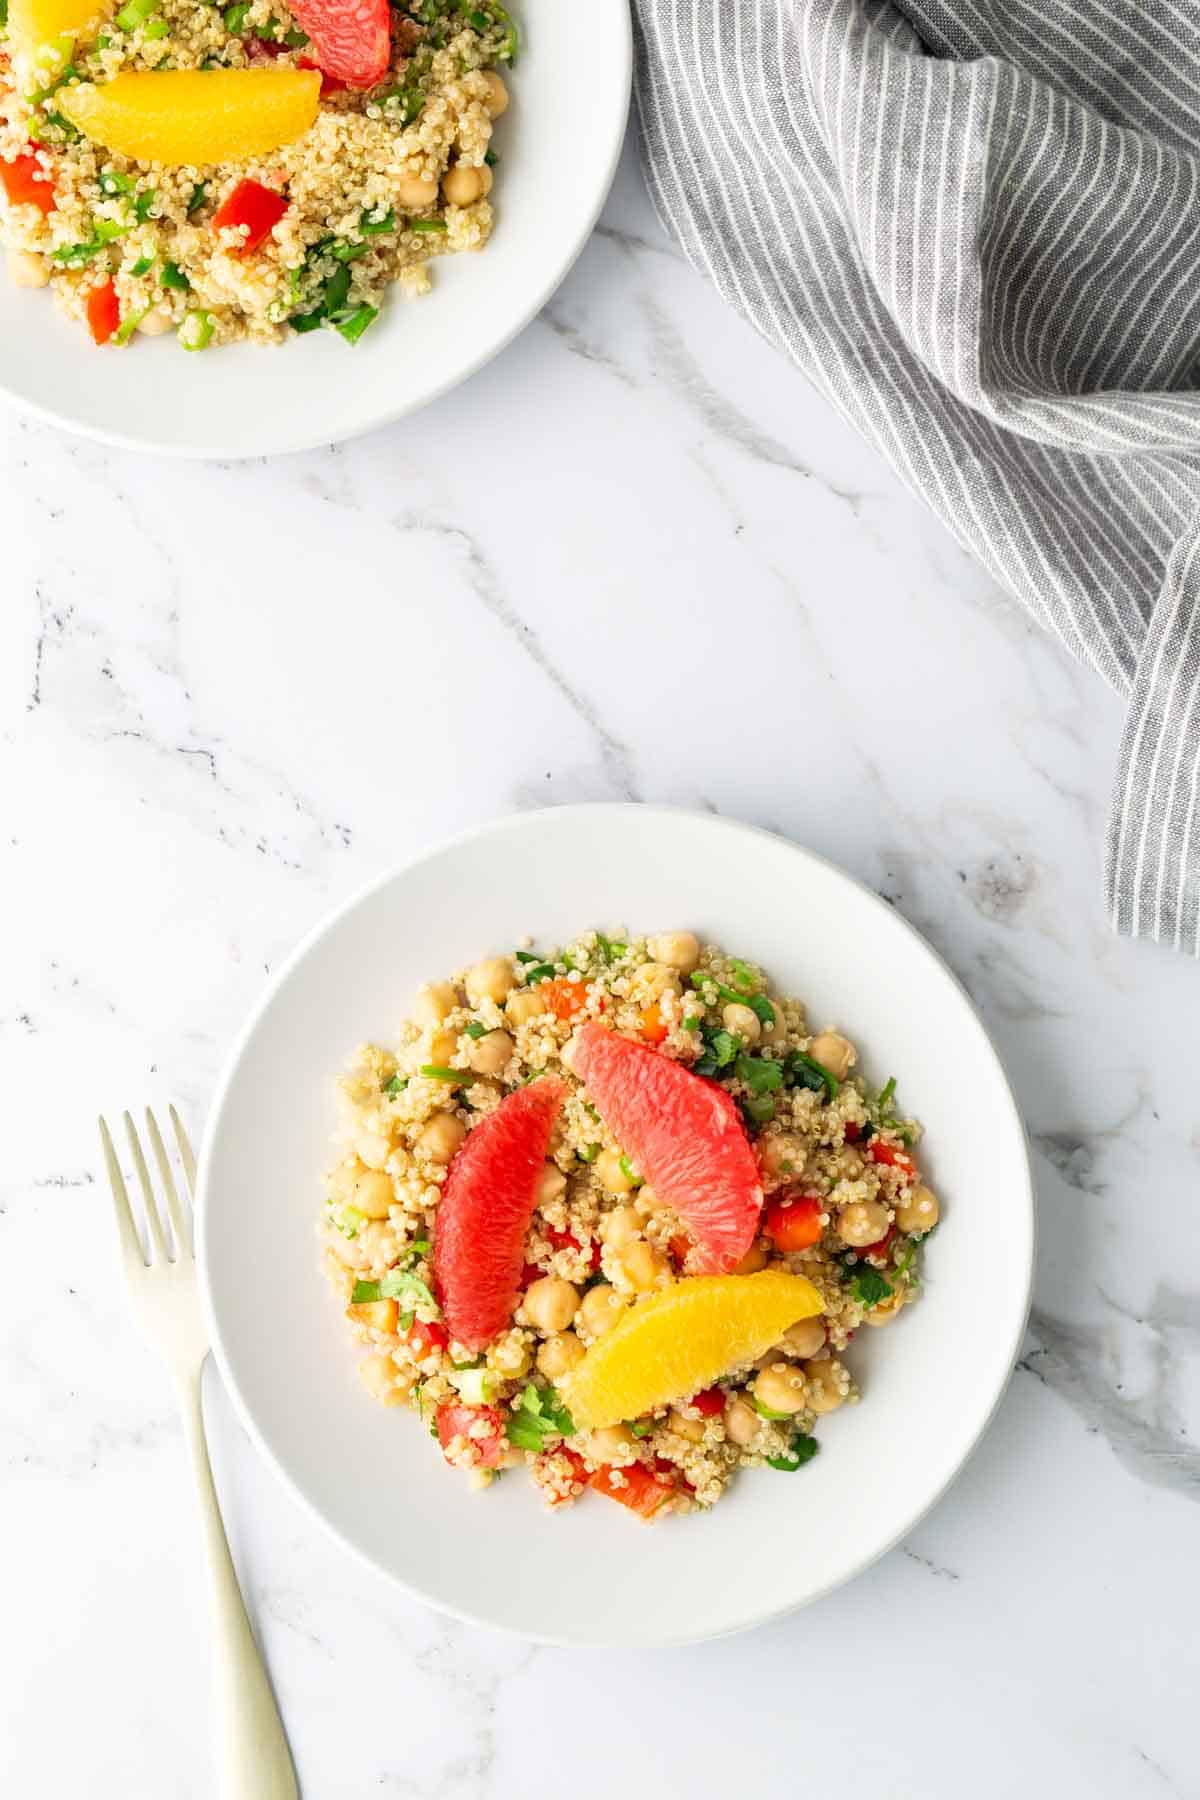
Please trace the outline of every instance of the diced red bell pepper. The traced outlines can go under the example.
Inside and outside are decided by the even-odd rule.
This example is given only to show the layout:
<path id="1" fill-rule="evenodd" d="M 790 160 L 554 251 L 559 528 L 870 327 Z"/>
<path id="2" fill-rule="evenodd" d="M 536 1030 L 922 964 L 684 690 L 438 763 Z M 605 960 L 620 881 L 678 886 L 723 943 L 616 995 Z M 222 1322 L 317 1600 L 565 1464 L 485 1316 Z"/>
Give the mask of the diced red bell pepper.
<path id="1" fill-rule="evenodd" d="M 120 308 L 116 290 L 110 278 L 89 291 L 86 302 L 86 316 L 93 340 L 98 345 L 104 344 L 113 336 L 120 324 Z"/>
<path id="2" fill-rule="evenodd" d="M 858 1142 L 861 1136 L 861 1128 L 856 1122 L 847 1122 L 844 1127 L 844 1135 L 845 1141 L 852 1144 Z"/>
<path id="3" fill-rule="evenodd" d="M 523 1268 L 520 1285 L 522 1289 L 526 1288 L 536 1281 L 542 1279 L 547 1272 L 532 1263 L 526 1263 Z"/>
<path id="4" fill-rule="evenodd" d="M 599 1266 L 601 1255 L 601 1248 L 599 1242 L 593 1239 L 588 1246 L 584 1246 L 574 1234 L 544 1223 L 541 1230 L 555 1249 L 570 1249 L 577 1252 L 590 1254 L 590 1264 L 593 1269 Z M 536 1274 L 541 1275 L 540 1269 Z"/>
<path id="5" fill-rule="evenodd" d="M 906 1150 L 874 1136 L 867 1147 L 867 1155 L 872 1161 L 897 1168 L 910 1180 L 915 1178 L 917 1170 L 915 1158 Z"/>
<path id="6" fill-rule="evenodd" d="M 438 1407 L 436 1418 L 438 1438 L 445 1453 L 455 1438 L 465 1439 L 477 1454 L 479 1466 L 492 1469 L 502 1466 L 507 1450 L 503 1418 L 496 1408 L 489 1406 L 474 1407 L 463 1403 L 447 1402 Z M 481 1423 L 488 1427 L 484 1435 L 473 1435 Z"/>
<path id="7" fill-rule="evenodd" d="M 44 167 L 34 154 L 24 154 L 10 162 L 0 160 L 0 180 L 3 184 L 8 201 L 13 205 L 33 204 L 46 216 L 57 209 L 53 185 L 47 177 Z"/>
<path id="8" fill-rule="evenodd" d="M 655 1000 L 642 1010 L 639 1017 L 639 1032 L 644 1041 L 651 1044 L 658 1044 L 664 1041 L 668 1034 L 668 1027 L 663 1017 L 660 1005 Z"/>
<path id="9" fill-rule="evenodd" d="M 571 1481 L 585 1487 L 589 1484 L 589 1474 L 583 1457 L 576 1452 L 561 1445 L 556 1451 L 537 1458 L 538 1463 L 548 1462 L 551 1455 L 556 1461 L 565 1460 L 569 1465 Z M 557 1494 L 553 1489 L 545 1489 L 547 1503 L 552 1507 L 564 1504 L 573 1496 Z"/>
<path id="10" fill-rule="evenodd" d="M 670 1499 L 674 1489 L 674 1482 L 663 1473 L 651 1474 L 638 1463 L 623 1467 L 603 1466 L 590 1477 L 592 1487 L 642 1516 L 650 1518 Z"/>
<path id="11" fill-rule="evenodd" d="M 415 1320 L 405 1335 L 405 1341 L 412 1348 L 419 1359 L 423 1360 L 435 1351 L 445 1350 L 449 1343 L 449 1333 L 443 1325 L 437 1322 Z"/>
<path id="12" fill-rule="evenodd" d="M 778 1250 L 785 1252 L 797 1251 L 815 1245 L 821 1237 L 821 1217 L 825 1203 L 821 1197 L 813 1195 L 795 1195 L 778 1198 L 766 1209 L 763 1226 Z"/>
<path id="13" fill-rule="evenodd" d="M 571 981 L 566 977 L 559 977 L 540 984 L 540 992 L 548 1010 L 559 1020 L 569 1020 L 586 1006 L 589 992 L 589 984 Z"/>
<path id="14" fill-rule="evenodd" d="M 234 187 L 213 216 L 212 227 L 217 230 L 234 227 L 245 227 L 248 231 L 239 248 L 242 254 L 254 250 L 263 242 L 288 209 L 288 201 L 283 195 L 251 179 L 243 179 Z"/>
<path id="15" fill-rule="evenodd" d="M 688 1405 L 696 1409 L 705 1417 L 713 1417 L 723 1413 L 726 1396 L 720 1387 L 714 1386 L 693 1396 Z"/>

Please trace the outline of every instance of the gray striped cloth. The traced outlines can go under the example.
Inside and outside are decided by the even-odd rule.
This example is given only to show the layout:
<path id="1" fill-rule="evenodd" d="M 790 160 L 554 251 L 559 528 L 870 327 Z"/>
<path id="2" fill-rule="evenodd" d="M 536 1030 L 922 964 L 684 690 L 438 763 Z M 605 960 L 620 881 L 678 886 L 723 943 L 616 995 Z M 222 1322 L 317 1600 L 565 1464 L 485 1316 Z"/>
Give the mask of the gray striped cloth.
<path id="1" fill-rule="evenodd" d="M 1200 0 L 638 0 L 638 99 L 649 188 L 664 224 L 723 294 L 798 365 L 1037 620 L 1129 697 L 1106 854 L 1107 899 L 1116 928 L 1200 953 L 1200 400 L 1194 387 L 1200 347 Z"/>

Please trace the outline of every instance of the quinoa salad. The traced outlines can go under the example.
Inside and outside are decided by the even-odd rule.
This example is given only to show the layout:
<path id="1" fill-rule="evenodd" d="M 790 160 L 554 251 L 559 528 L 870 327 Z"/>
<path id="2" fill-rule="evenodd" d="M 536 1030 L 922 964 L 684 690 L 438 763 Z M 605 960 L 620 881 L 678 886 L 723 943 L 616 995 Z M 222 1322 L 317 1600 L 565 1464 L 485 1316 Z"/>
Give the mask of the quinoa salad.
<path id="1" fill-rule="evenodd" d="M 413 297 L 429 290 L 432 258 L 485 247 L 493 228 L 493 127 L 510 100 L 502 72 L 517 55 L 517 26 L 496 0 L 353 0 L 233 0 L 128 0 L 115 11 L 92 0 L 0 0 L 0 234 L 10 280 L 23 287 L 51 287 L 61 309 L 88 329 L 95 344 L 129 346 L 141 335 L 174 334 L 183 350 L 197 351 L 245 338 L 264 345 L 325 327 L 355 345 L 378 316 L 390 286 Z"/>
<path id="2" fill-rule="evenodd" d="M 522 1464 L 554 1509 L 598 1492 L 646 1519 L 713 1506 L 739 1469 L 795 1473 L 822 1447 L 825 1416 L 859 1400 L 851 1342 L 860 1328 L 889 1328 L 920 1295 L 922 1242 L 938 1224 L 939 1202 L 918 1171 L 919 1125 L 899 1111 L 894 1078 L 873 1089 L 857 1071 L 856 1045 L 837 1028 L 812 1029 L 801 1000 L 777 993 L 763 970 L 677 929 L 646 938 L 590 930 L 558 949 L 525 944 L 422 987 L 394 1045 L 364 1044 L 337 1082 L 340 1120 L 318 1228 L 324 1267 L 362 1354 L 357 1373 L 376 1402 L 415 1411 L 448 1463 L 480 1488 Z"/>

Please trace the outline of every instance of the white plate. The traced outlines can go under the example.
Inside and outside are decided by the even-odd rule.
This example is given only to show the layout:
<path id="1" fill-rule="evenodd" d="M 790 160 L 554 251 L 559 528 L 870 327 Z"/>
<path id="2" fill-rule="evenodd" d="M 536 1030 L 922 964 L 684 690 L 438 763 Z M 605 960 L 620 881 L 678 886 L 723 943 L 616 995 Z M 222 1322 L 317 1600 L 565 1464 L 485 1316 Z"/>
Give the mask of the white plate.
<path id="1" fill-rule="evenodd" d="M 425 855 L 350 903 L 306 942 L 272 984 L 236 1048 L 212 1113 L 202 1162 L 199 1235 L 204 1288 L 217 1360 L 248 1428 L 292 1489 L 347 1547 L 430 1603 L 473 1620 L 550 1641 L 637 1646 L 696 1640 L 744 1628 L 811 1600 L 860 1571 L 904 1535 L 958 1472 L 993 1412 L 1018 1349 L 1029 1299 L 1033 1245 L 1032 1191 L 1024 1134 L 997 1056 L 962 989 L 916 933 L 883 902 L 826 862 L 771 835 L 713 818 L 644 807 L 571 807 L 510 818 Z M 622 925 L 634 930 L 684 926 L 764 964 L 784 991 L 803 997 L 814 1020 L 846 1028 L 860 1047 L 869 1081 L 897 1075 L 903 1102 L 928 1128 L 923 1161 L 944 1203 L 944 1221 L 928 1248 L 926 1294 L 894 1327 L 859 1334 L 848 1357 L 862 1383 L 863 1402 L 819 1422 L 822 1454 L 798 1473 L 744 1472 L 712 1514 L 645 1526 L 597 1496 L 548 1517 L 524 1472 L 514 1472 L 483 1495 L 469 1491 L 407 1410 L 384 1411 L 360 1389 L 344 1323 L 318 1268 L 314 1224 L 333 1119 L 332 1076 L 363 1039 L 393 1034 L 418 984 L 530 934 L 541 944 L 559 943 L 583 927 Z"/>
<path id="2" fill-rule="evenodd" d="M 46 293 L 13 288 L 0 273 L 0 392 L 47 420 L 114 444 L 181 455 L 234 458 L 282 453 L 345 439 L 399 418 L 454 386 L 494 356 L 532 319 L 563 279 L 591 232 L 615 173 L 628 111 L 631 53 L 628 0 L 515 0 L 524 44 L 509 83 L 513 103 L 497 125 L 496 229 L 483 254 L 434 259 L 432 293 L 419 300 L 405 300 L 394 289 L 368 334 L 352 349 L 330 330 L 291 338 L 279 348 L 238 344 L 213 352 L 185 354 L 173 339 L 136 339 L 127 352 L 94 347 L 83 324 L 65 320 Z"/>

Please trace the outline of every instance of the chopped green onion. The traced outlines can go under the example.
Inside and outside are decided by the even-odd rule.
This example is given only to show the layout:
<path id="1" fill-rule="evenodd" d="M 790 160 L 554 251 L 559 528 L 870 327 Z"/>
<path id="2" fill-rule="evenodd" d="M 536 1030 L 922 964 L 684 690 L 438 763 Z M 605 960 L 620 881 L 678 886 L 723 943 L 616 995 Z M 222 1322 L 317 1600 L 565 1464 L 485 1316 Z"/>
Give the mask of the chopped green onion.
<path id="1" fill-rule="evenodd" d="M 106 33 L 100 33 L 96 40 L 96 46 L 98 50 L 106 49 L 110 45 L 112 40 L 110 35 Z"/>
<path id="2" fill-rule="evenodd" d="M 654 1429 L 653 1421 L 646 1420 L 628 1421 L 628 1427 L 635 1439 L 642 1439 L 651 1435 Z"/>
<path id="3" fill-rule="evenodd" d="M 186 207 L 186 216 L 190 219 L 205 201 L 207 190 L 207 182 L 201 182 L 194 187 Z"/>
<path id="4" fill-rule="evenodd" d="M 325 317 L 331 317 L 345 306 L 348 298 L 351 278 L 349 268 L 341 263 L 324 285 L 321 306 Z"/>
<path id="5" fill-rule="evenodd" d="M 358 1304 L 376 1302 L 381 1298 L 379 1281 L 357 1280 L 354 1285 L 352 1296 L 353 1303 Z"/>
<path id="6" fill-rule="evenodd" d="M 127 0 L 127 3 L 115 14 L 115 22 L 122 30 L 131 31 L 143 24 L 158 10 L 161 0 Z"/>
<path id="7" fill-rule="evenodd" d="M 99 183 L 102 190 L 108 197 L 133 192 L 134 183 L 129 176 L 117 171 L 106 169 L 99 174 Z"/>
<path id="8" fill-rule="evenodd" d="M 150 310 L 148 306 L 127 315 L 113 334 L 113 342 L 122 346 L 128 344 L 137 326 Z"/>
<path id="9" fill-rule="evenodd" d="M 452 1373 L 448 1378 L 466 1405 L 487 1405 L 494 1399 L 500 1378 L 495 1372 L 484 1367 L 473 1367 Z"/>
<path id="10" fill-rule="evenodd" d="M 361 1226 L 366 1223 L 366 1215 L 356 1208 L 347 1204 L 342 1207 L 339 1213 L 331 1214 L 331 1222 L 340 1233 L 349 1239 L 356 1237 Z"/>
<path id="11" fill-rule="evenodd" d="M 149 217 L 150 209 L 156 196 L 156 190 L 152 188 L 143 190 L 136 195 L 134 202 L 134 214 L 138 223 L 146 223 Z"/>
<path id="12" fill-rule="evenodd" d="M 389 107 L 394 106 L 399 115 L 400 121 L 403 127 L 413 123 L 423 109 L 424 103 L 424 96 L 413 90 L 396 88 L 381 96 L 381 103 Z"/>
<path id="13" fill-rule="evenodd" d="M 320 328 L 324 321 L 324 314 L 320 308 L 309 312 L 291 315 L 288 322 L 296 333 L 303 334 Z"/>
<path id="14" fill-rule="evenodd" d="M 524 964 L 536 963 L 542 960 L 539 953 L 521 949 L 518 949 L 515 953 L 515 959 Z"/>
<path id="15" fill-rule="evenodd" d="M 642 1185 L 642 1178 L 637 1172 L 629 1157 L 623 1154 L 619 1160 L 619 1167 L 628 1180 L 636 1186 Z"/>
<path id="16" fill-rule="evenodd" d="M 771 1468 L 785 1472 L 792 1472 L 809 1462 L 818 1452 L 820 1447 L 819 1442 L 815 1437 L 804 1433 L 797 1433 L 786 1455 L 765 1459 Z"/>
<path id="17" fill-rule="evenodd" d="M 133 264 L 130 270 L 131 276 L 138 277 L 147 274 L 154 267 L 154 257 L 143 255 Z"/>
<path id="18" fill-rule="evenodd" d="M 431 1240 L 421 1238 L 413 1241 L 408 1250 L 408 1257 L 409 1261 L 415 1261 L 428 1254 L 432 1248 Z"/>
<path id="19" fill-rule="evenodd" d="M 177 332 L 177 340 L 186 351 L 200 351 L 206 348 L 211 341 L 214 331 L 214 322 L 211 314 L 203 310 L 198 310 L 187 313 Z"/>
<path id="20" fill-rule="evenodd" d="M 384 1084 L 382 1092 L 393 1097 L 399 1094 L 408 1084 L 408 1078 L 396 1073 Z"/>
<path id="21" fill-rule="evenodd" d="M 147 25 L 144 32 L 145 39 L 149 41 L 161 40 L 169 35 L 170 27 L 166 20 L 154 20 Z"/>
<path id="22" fill-rule="evenodd" d="M 465 1034 L 474 1039 L 478 1039 L 487 1034 L 488 1027 L 478 1021 L 471 1021 L 464 1028 Z"/>
<path id="23" fill-rule="evenodd" d="M 623 943 L 610 940 L 602 933 L 596 932 L 596 946 L 604 963 L 609 964 L 614 962 L 627 951 L 628 946 Z"/>
<path id="24" fill-rule="evenodd" d="M 370 210 L 363 212 L 360 221 L 360 230 L 366 235 L 377 235 L 395 230 L 395 213 L 390 209 L 381 217 L 376 218 Z"/>
<path id="25" fill-rule="evenodd" d="M 840 1084 L 832 1072 L 815 1059 L 799 1051 L 791 1052 L 788 1062 L 789 1070 L 799 1084 L 813 1091 L 825 1090 L 829 1100 L 836 1099 Z"/>
<path id="26" fill-rule="evenodd" d="M 685 1016 L 682 1022 L 683 1029 L 694 1032 L 700 1030 L 703 1022 L 701 1016 L 692 1014 Z"/>
<path id="27" fill-rule="evenodd" d="M 486 165 L 493 168 L 498 164 L 500 159 L 497 153 L 490 149 L 485 154 L 484 160 Z"/>
<path id="28" fill-rule="evenodd" d="M 250 0 L 235 0 L 235 4 L 228 6 L 223 13 L 223 21 L 226 31 L 233 35 L 241 34 L 250 10 Z"/>
<path id="29" fill-rule="evenodd" d="M 881 1112 L 888 1111 L 895 1094 L 897 1084 L 895 1076 L 889 1078 L 884 1087 L 879 1094 L 877 1104 Z"/>
<path id="30" fill-rule="evenodd" d="M 333 246 L 330 253 L 337 261 L 344 263 L 350 262 L 367 253 L 369 245 L 364 242 L 357 243 L 342 241 Z"/>
<path id="31" fill-rule="evenodd" d="M 467 13 L 467 21 L 476 31 L 481 32 L 487 30 L 491 22 L 485 13 L 477 10 Z"/>
<path id="32" fill-rule="evenodd" d="M 431 1311 L 440 1318 L 440 1309 L 428 1285 L 417 1276 L 406 1270 L 392 1269 L 379 1281 L 381 1297 L 394 1298 L 403 1294 L 418 1306 Z"/>
<path id="33" fill-rule="evenodd" d="M 365 331 L 378 315 L 378 309 L 366 303 L 362 303 L 346 317 L 335 320 L 335 328 L 347 343 L 354 344 L 359 340 Z"/>
<path id="34" fill-rule="evenodd" d="M 424 1078 L 455 1083 L 462 1083 L 467 1077 L 465 1072 L 433 1064 L 419 1066 L 419 1074 Z"/>
<path id="35" fill-rule="evenodd" d="M 576 1150 L 577 1158 L 586 1164 L 594 1163 L 601 1152 L 601 1145 L 597 1143 L 590 1143 Z"/>
<path id="36" fill-rule="evenodd" d="M 539 962 L 525 969 L 525 982 L 532 985 L 554 977 L 556 973 L 555 966 L 548 962 Z"/>
<path id="37" fill-rule="evenodd" d="M 408 229 L 416 233 L 438 234 L 445 233 L 448 228 L 446 222 L 440 219 L 414 219 L 409 222 Z"/>
<path id="38" fill-rule="evenodd" d="M 125 234 L 129 227 L 115 221 L 102 219 L 95 222 L 92 238 L 85 242 L 61 247 L 53 252 L 53 258 L 67 267 L 76 267 L 88 262 L 116 238 Z"/>
<path id="39" fill-rule="evenodd" d="M 791 1418 L 791 1414 L 776 1411 L 765 1406 L 758 1398 L 750 1394 L 751 1403 L 757 1413 L 763 1418 L 773 1422 L 785 1421 Z"/>
<path id="40" fill-rule="evenodd" d="M 189 290 L 191 285 L 190 281 L 177 264 L 168 260 L 164 265 L 160 278 L 161 286 L 183 292 Z"/>

